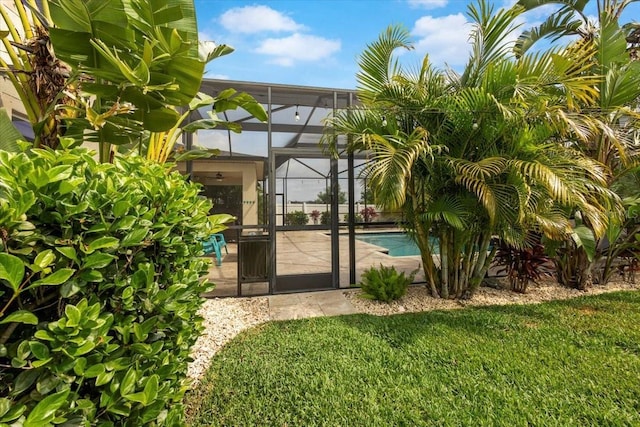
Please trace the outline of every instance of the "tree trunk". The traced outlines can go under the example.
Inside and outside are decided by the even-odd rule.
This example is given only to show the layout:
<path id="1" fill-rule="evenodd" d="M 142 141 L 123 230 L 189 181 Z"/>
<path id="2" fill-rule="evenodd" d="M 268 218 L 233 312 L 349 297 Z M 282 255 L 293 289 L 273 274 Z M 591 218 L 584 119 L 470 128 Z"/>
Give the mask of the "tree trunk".
<path id="1" fill-rule="evenodd" d="M 429 285 L 431 294 L 434 298 L 440 298 L 437 288 L 435 278 L 435 267 L 433 261 L 433 255 L 430 249 L 429 242 L 429 230 L 418 220 L 415 225 L 418 246 L 420 250 L 423 264 L 423 269 L 425 274 L 425 278 Z"/>
<path id="2" fill-rule="evenodd" d="M 580 290 L 585 290 L 593 285 L 592 276 L 592 268 L 593 264 L 589 261 L 587 256 L 585 252 L 582 248 L 578 248 L 578 253 L 576 269 L 576 283 L 575 287 Z"/>
<path id="3" fill-rule="evenodd" d="M 555 261 L 557 280 L 561 285 L 580 290 L 584 290 L 593 285 L 592 272 L 593 263 L 589 261 L 586 253 L 583 248 L 579 248 L 571 243 L 560 250 L 560 252 L 557 256 Z"/>
<path id="4" fill-rule="evenodd" d="M 441 233 L 440 244 L 441 270 L 441 294 L 442 298 L 449 299 L 449 271 L 448 267 L 449 261 L 448 257 L 449 247 L 449 240 L 448 231 L 446 230 Z"/>
<path id="5" fill-rule="evenodd" d="M 455 296 L 455 298 L 459 298 L 463 289 L 463 283 L 461 283 L 460 271 L 463 265 L 460 258 L 461 252 L 455 245 L 455 238 L 451 246 L 452 265 L 453 271 L 452 273 L 454 286 L 453 293 Z"/>

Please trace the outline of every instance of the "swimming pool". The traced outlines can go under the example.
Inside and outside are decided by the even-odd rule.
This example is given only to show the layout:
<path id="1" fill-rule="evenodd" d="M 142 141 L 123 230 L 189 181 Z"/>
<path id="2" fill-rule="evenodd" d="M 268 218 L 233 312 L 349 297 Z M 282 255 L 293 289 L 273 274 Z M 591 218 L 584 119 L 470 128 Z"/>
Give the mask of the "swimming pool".
<path id="1" fill-rule="evenodd" d="M 407 234 L 399 232 L 385 232 L 380 233 L 368 233 L 356 234 L 356 239 L 378 246 L 382 247 L 388 250 L 388 255 L 396 257 L 407 256 L 413 256 L 420 255 L 420 251 L 415 243 Z M 431 241 L 434 246 L 432 251 L 437 252 L 438 250 L 437 242 L 436 238 L 432 237 Z"/>

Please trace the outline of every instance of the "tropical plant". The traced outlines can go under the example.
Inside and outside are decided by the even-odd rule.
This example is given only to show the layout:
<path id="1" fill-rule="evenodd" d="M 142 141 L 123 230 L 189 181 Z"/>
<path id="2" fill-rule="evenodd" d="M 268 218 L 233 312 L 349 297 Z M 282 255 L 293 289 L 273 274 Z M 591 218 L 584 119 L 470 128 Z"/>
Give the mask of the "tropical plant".
<path id="1" fill-rule="evenodd" d="M 597 94 L 594 98 L 579 102 L 579 108 L 589 112 L 585 138 L 576 139 L 569 136 L 559 140 L 560 143 L 571 144 L 577 149 L 604 165 L 607 169 L 607 185 L 612 186 L 618 177 L 637 165 L 640 158 L 636 146 L 639 115 L 636 108 L 640 92 L 640 62 L 632 60 L 637 54 L 638 23 L 620 24 L 623 11 L 633 2 L 628 0 L 600 0 L 596 2 L 597 9 L 596 22 L 592 22 L 585 11 L 586 1 L 543 1 L 530 2 L 525 0 L 518 2 L 527 10 L 552 4 L 559 4 L 561 8 L 539 25 L 522 33 L 515 44 L 516 54 L 523 54 L 540 39 L 549 38 L 556 40 L 566 36 L 579 37 L 569 49 L 579 49 L 583 52 L 593 52 L 592 59 L 583 71 L 583 77 L 598 77 L 593 84 Z M 606 283 L 611 274 L 600 271 L 597 267 L 606 250 L 609 256 L 615 252 L 616 239 L 609 239 L 607 244 L 602 240 L 604 236 L 596 232 L 588 220 L 581 220 L 579 235 L 572 233 L 573 237 L 558 248 L 558 278 L 562 284 L 583 289 L 595 282 Z M 610 219 L 607 235 L 611 238 L 626 220 L 616 212 Z M 576 244 L 576 239 L 594 242 L 591 246 Z M 592 245 L 595 249 L 593 253 L 585 253 Z"/>
<path id="2" fill-rule="evenodd" d="M 118 158 L 113 164 L 98 164 L 91 152 L 79 148 L 71 150 L 34 149 L 12 154 L 0 151 L 0 277 L 0 425 L 41 426 L 66 423 L 72 425 L 182 425 L 182 398 L 187 386 L 186 373 L 190 350 L 202 328 L 197 313 L 203 301 L 200 294 L 210 288 L 201 278 L 208 270 L 199 241 L 208 234 L 210 201 L 199 197 L 199 184 L 189 183 L 169 165 L 154 164 L 141 157 Z M 71 141 L 62 139 L 63 147 Z"/>
<path id="3" fill-rule="evenodd" d="M 597 240 L 593 232 L 584 220 L 580 211 L 575 211 L 570 232 L 565 240 L 553 239 L 547 239 L 545 245 L 546 249 L 554 256 L 553 260 L 556 267 L 556 277 L 559 283 L 563 285 L 582 290 L 586 289 L 587 284 L 591 284 L 592 278 L 592 269 L 597 251 Z"/>
<path id="4" fill-rule="evenodd" d="M 194 0 L 179 0 L 164 2 L 128 0 L 82 1 L 45 0 L 41 2 L 28 1 L 33 17 L 29 17 L 20 0 L 15 1 L 29 45 L 47 47 L 36 51 L 24 45 L 19 29 L 12 25 L 4 6 L 0 11 L 11 31 L 0 34 L 14 64 L 3 64 L 20 95 L 36 133 L 36 147 L 40 142 L 39 130 L 46 123 L 46 145 L 56 147 L 59 133 L 75 139 L 78 144 L 89 141 L 98 142 L 101 161 L 111 161 L 113 146 L 137 147 L 140 152 L 145 151 L 148 158 L 161 162 L 168 160 L 182 131 L 192 131 L 222 126 L 238 132 L 239 126 L 220 119 L 217 115 L 229 109 L 243 108 L 260 120 L 267 120 L 264 108 L 247 94 L 230 89 L 212 97 L 198 94 L 205 63 L 234 51 L 231 47 L 205 42 L 198 43 Z M 206 106 L 214 106 L 208 117 L 185 126 L 181 126 L 196 110 Z M 54 83 L 31 82 L 27 76 L 50 76 Z M 39 93 L 35 88 L 47 88 L 43 96 Z M 36 102 L 42 112 L 34 111 Z M 201 156 L 207 152 L 188 153 Z M 32 39 L 35 33 L 40 39 Z"/>
<path id="5" fill-rule="evenodd" d="M 630 274 L 627 278 L 632 277 L 640 259 L 640 194 L 629 197 L 623 199 L 623 205 L 625 208 L 625 222 L 612 224 L 607 230 L 605 237 L 607 245 L 602 244 L 603 247 L 596 251 L 594 258 L 594 264 L 599 267 L 594 273 L 594 282 L 605 284 L 611 280 L 616 273 L 620 273 L 624 276 L 625 269 Z"/>
<path id="6" fill-rule="evenodd" d="M 471 296 L 484 277 L 496 250 L 489 247 L 494 235 L 518 247 L 522 246 L 526 235 L 531 231 L 557 237 L 570 231 L 569 217 L 562 209 L 579 206 L 600 236 L 608 224 L 606 212 L 617 199 L 605 187 L 606 172 L 600 164 L 575 149 L 555 143 L 557 138 L 569 135 L 575 138 L 586 138 L 584 128 L 589 119 L 577 109 L 577 104 L 589 102 L 597 96 L 597 76 L 583 76 L 593 56 L 593 52 L 582 52 L 578 49 L 551 49 L 517 57 L 511 53 L 509 40 L 521 11 L 520 7 L 495 12 L 485 1 L 467 7 L 475 26 L 472 36 L 472 52 L 463 73 L 435 70 L 426 56 L 419 69 L 406 72 L 392 56 L 396 48 L 410 49 L 409 33 L 401 27 L 391 27 L 361 55 L 357 94 L 363 105 L 339 112 L 327 120 L 329 130 L 352 136 L 346 150 L 353 152 L 366 151 L 372 160 L 364 172 L 375 192 L 377 204 L 386 210 L 403 210 L 408 229 L 420 249 L 428 286 L 434 296 L 461 298 Z M 429 237 L 434 233 L 440 240 L 439 253 L 433 253 Z M 335 138 L 328 132 L 323 142 L 336 154 Z"/>
<path id="7" fill-rule="evenodd" d="M 377 212 L 376 212 L 374 207 L 368 206 L 362 209 L 361 208 L 360 214 L 364 220 L 364 222 L 372 222 L 374 218 L 378 216 Z"/>
<path id="8" fill-rule="evenodd" d="M 406 293 L 408 287 L 413 281 L 418 270 L 416 269 L 407 276 L 402 272 L 399 273 L 394 266 L 387 267 L 381 264 L 380 268 L 372 267 L 365 270 L 362 275 L 360 286 L 362 290 L 361 297 L 390 303 L 389 302 L 402 298 Z"/>
<path id="9" fill-rule="evenodd" d="M 227 224 L 237 220 L 237 217 L 232 215 L 222 213 L 224 214 L 216 214 L 208 215 L 209 226 L 208 233 L 213 234 L 218 233 L 229 228 L 226 224 Z"/>
<path id="10" fill-rule="evenodd" d="M 364 222 L 363 216 L 357 213 L 354 216 L 354 223 L 360 223 Z M 343 220 L 346 224 L 349 220 L 349 214 L 345 214 L 343 217 Z"/>
<path id="11" fill-rule="evenodd" d="M 239 134 L 242 129 L 240 124 L 220 119 L 219 115 L 226 111 L 241 108 L 260 121 L 267 121 L 267 116 L 264 107 L 248 94 L 243 92 L 238 92 L 234 89 L 230 88 L 220 92 L 214 97 L 200 92 L 189 104 L 186 112 L 181 115 L 175 125 L 167 131 L 150 132 L 147 141 L 147 158 L 163 163 L 169 160 L 179 139 L 184 132 L 193 133 L 200 130 L 222 127 Z M 177 161 L 211 156 L 219 153 L 219 149 L 203 149 L 193 150 L 179 154 L 173 159 Z M 211 107 L 207 112 L 208 118 L 193 120 L 193 116 L 200 113 L 202 107 Z M 139 144 L 140 149 L 144 148 L 144 142 Z M 185 125 L 182 123 L 191 118 L 190 122 Z"/>
<path id="12" fill-rule="evenodd" d="M 313 210 L 309 215 L 313 221 L 314 224 L 317 224 L 321 214 L 320 211 L 316 210 Z"/>
<path id="13" fill-rule="evenodd" d="M 18 141 L 24 140 L 24 136 L 15 128 L 5 108 L 0 108 L 0 135 L 3 135 L 0 139 L 0 149 L 11 152 L 19 151 Z"/>
<path id="14" fill-rule="evenodd" d="M 54 27 L 50 28 L 50 35 L 57 57 L 69 65 L 78 77 L 82 92 L 87 95 L 79 99 L 84 112 L 82 118 L 73 122 L 71 128 L 78 131 L 70 133 L 82 141 L 92 140 L 99 143 L 101 161 L 108 161 L 112 157 L 111 146 L 136 143 L 145 130 L 153 132 L 169 131 L 180 121 L 180 115 L 175 107 L 188 105 L 198 92 L 207 58 L 199 57 L 195 8 L 192 0 L 179 0 L 169 3 L 119 0 L 95 1 L 71 1 L 49 0 L 49 6 Z M 218 47 L 214 55 L 229 52 L 223 47 Z"/>
<path id="15" fill-rule="evenodd" d="M 8 8 L 8 4 L 0 3 L 0 16 L 7 30 L 0 30 L 0 38 L 8 57 L 0 56 L 0 72 L 8 77 L 15 89 L 23 105 L 26 114 L 33 128 L 35 146 L 48 146 L 54 148 L 58 146 L 58 135 L 65 133 L 60 120 L 65 113 L 58 111 L 57 107 L 73 103 L 74 88 L 69 85 L 70 69 L 55 56 L 49 37 L 49 29 L 52 22 L 47 1 L 39 2 L 35 0 L 13 0 L 15 15 Z M 16 139 L 2 138 L 0 148 L 17 152 L 17 146 L 13 143 Z M 3 114 L 0 118 L 0 126 L 7 127 L 11 123 Z M 18 16 L 17 20 L 11 16 Z"/>
<path id="16" fill-rule="evenodd" d="M 502 242 L 495 256 L 495 264 L 500 267 L 497 273 L 506 272 L 512 292 L 525 293 L 527 289 L 529 282 L 534 282 L 538 280 L 549 273 L 546 267 L 550 264 L 551 260 L 545 253 L 544 247 L 540 242 L 528 247 L 516 247 Z"/>
<path id="17" fill-rule="evenodd" d="M 325 211 L 321 213 L 320 219 L 320 223 L 324 225 L 330 225 L 331 223 L 331 214 L 329 211 Z"/>

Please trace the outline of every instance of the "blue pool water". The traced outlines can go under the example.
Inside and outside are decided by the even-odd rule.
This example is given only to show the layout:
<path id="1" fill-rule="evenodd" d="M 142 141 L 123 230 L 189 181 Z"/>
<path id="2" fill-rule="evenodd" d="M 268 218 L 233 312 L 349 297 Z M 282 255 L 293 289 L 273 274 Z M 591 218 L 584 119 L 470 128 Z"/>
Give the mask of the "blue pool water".
<path id="1" fill-rule="evenodd" d="M 388 254 L 395 257 L 420 255 L 420 252 L 416 244 L 412 241 L 410 237 L 404 233 L 390 232 L 386 233 L 368 233 L 356 234 L 356 239 L 378 246 L 388 249 Z M 438 251 L 437 240 L 432 237 L 433 251 Z"/>

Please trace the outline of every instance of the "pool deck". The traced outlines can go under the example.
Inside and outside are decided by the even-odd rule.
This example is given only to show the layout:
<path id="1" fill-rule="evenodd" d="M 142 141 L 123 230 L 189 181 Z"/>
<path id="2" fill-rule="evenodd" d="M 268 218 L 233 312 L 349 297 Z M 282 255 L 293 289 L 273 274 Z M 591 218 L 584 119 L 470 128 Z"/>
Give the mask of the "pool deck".
<path id="1" fill-rule="evenodd" d="M 331 272 L 331 239 L 325 230 L 306 230 L 304 231 L 289 231 L 277 233 L 276 249 L 277 251 L 276 268 L 279 275 Z M 423 264 L 419 256 L 392 257 L 381 251 L 385 249 L 356 239 L 355 245 L 356 261 L 356 279 L 358 280 L 365 269 L 382 265 L 393 266 L 399 271 L 404 271 L 408 274 Z M 237 243 L 227 243 L 228 255 L 223 251 L 223 261 L 221 266 L 217 266 L 212 262 L 207 278 L 216 285 L 215 289 L 205 296 L 211 297 L 232 296 L 237 296 Z M 348 235 L 339 234 L 340 270 L 340 288 L 350 288 L 349 277 Z M 268 295 L 268 282 L 246 283 L 242 285 L 242 296 Z M 423 275 L 421 271 L 416 278 L 417 281 L 423 280 Z M 285 298 L 292 298 L 294 294 L 281 295 Z"/>

